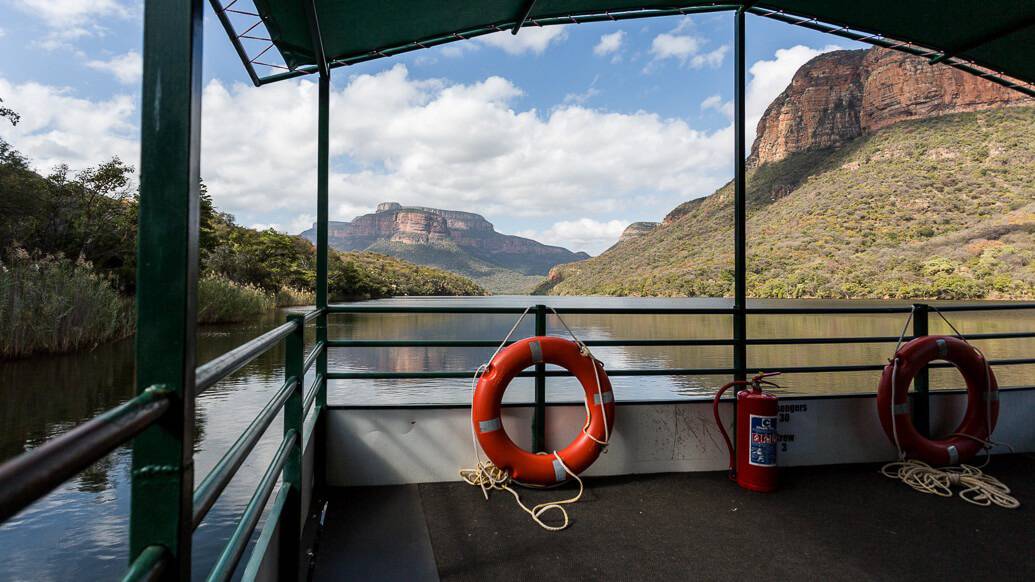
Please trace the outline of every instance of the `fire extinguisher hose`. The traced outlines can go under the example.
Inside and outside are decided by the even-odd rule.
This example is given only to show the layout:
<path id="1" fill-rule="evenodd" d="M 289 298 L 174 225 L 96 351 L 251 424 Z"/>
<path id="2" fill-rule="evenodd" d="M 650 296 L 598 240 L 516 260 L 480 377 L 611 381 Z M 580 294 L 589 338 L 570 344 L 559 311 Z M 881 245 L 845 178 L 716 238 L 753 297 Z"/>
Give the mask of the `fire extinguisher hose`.
<path id="1" fill-rule="evenodd" d="M 719 410 L 719 406 L 722 395 L 731 387 L 739 385 L 746 385 L 748 381 L 732 381 L 720 388 L 713 400 L 713 414 L 717 425 L 727 446 L 729 453 L 729 479 L 734 480 L 736 475 L 734 447 L 720 416 Z"/>

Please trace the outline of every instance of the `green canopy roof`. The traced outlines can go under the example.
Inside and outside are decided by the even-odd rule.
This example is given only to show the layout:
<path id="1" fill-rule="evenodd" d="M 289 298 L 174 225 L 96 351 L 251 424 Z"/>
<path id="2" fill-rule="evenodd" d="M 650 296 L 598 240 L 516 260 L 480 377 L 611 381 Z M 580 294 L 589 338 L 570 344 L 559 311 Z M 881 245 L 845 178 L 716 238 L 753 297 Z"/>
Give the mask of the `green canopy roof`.
<path id="1" fill-rule="evenodd" d="M 264 79 L 253 78 L 259 83 L 315 72 L 320 64 L 320 43 L 329 66 L 340 66 L 508 29 L 512 31 L 522 27 L 736 9 L 743 4 L 751 13 L 929 57 L 958 66 L 973 64 L 1029 84 L 1035 82 L 1035 0 L 886 0 L 842 1 L 826 0 L 777 0 L 721 3 L 636 0 L 380 0 L 369 2 L 330 0 L 255 0 L 256 8 L 286 66 L 287 72 Z M 318 23 L 318 29 L 311 24 L 310 13 Z M 239 36 L 228 26 L 236 44 Z M 219 0 L 212 0 L 219 12 Z"/>

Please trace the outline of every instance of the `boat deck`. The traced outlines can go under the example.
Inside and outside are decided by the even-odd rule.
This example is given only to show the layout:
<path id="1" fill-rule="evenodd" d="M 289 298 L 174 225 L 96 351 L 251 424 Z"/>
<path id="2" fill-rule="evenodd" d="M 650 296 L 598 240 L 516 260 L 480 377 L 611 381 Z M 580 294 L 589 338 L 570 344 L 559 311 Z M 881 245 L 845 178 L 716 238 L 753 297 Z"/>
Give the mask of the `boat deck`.
<path id="1" fill-rule="evenodd" d="M 783 469 L 781 490 L 773 495 L 746 492 L 727 480 L 725 473 L 658 474 L 588 479 L 584 499 L 568 509 L 573 522 L 568 530 L 552 534 L 537 527 L 506 492 L 497 492 L 486 503 L 478 490 L 460 482 L 331 490 L 314 573 L 314 580 L 601 580 L 735 579 L 890 580 L 981 580 L 1028 579 L 1035 570 L 1035 455 L 1011 455 L 995 457 L 987 470 L 1008 484 L 1023 506 L 1016 510 L 978 507 L 960 500 L 921 494 L 878 473 L 875 465 L 850 465 Z M 548 491 L 520 491 L 527 505 L 571 495 L 571 488 Z"/>

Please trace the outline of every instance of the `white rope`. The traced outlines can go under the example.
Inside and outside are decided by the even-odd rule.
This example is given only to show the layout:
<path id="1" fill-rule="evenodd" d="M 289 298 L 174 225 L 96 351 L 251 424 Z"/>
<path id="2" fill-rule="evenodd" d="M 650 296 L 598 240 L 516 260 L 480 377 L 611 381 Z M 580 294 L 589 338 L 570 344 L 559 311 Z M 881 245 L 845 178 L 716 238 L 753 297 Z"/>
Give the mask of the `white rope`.
<path id="1" fill-rule="evenodd" d="M 604 437 L 603 441 L 596 438 L 588 431 L 592 421 L 591 410 L 589 406 L 588 399 L 584 400 L 584 404 L 586 411 L 586 421 L 581 431 L 590 439 L 604 447 L 604 453 L 606 454 L 610 438 L 606 408 L 606 404 L 603 395 L 599 374 L 599 368 L 603 367 L 603 363 L 592 354 L 589 348 L 574 332 L 554 308 L 548 306 L 561 324 L 579 347 L 580 354 L 591 359 L 593 366 L 599 404 L 604 423 Z"/>
<path id="2" fill-rule="evenodd" d="M 1019 501 L 1010 495 L 1010 489 L 998 479 L 984 473 L 977 467 L 965 464 L 955 467 L 936 468 L 918 460 L 902 460 L 884 465 L 880 472 L 887 477 L 900 480 L 919 492 L 947 497 L 953 497 L 952 487 L 961 487 L 958 496 L 970 503 L 980 506 L 994 505 L 1009 509 L 1017 509 L 1020 505 Z"/>
<path id="3" fill-rule="evenodd" d="M 523 503 L 517 491 L 510 486 L 513 480 L 504 470 L 494 465 L 491 461 L 479 462 L 474 469 L 461 469 L 459 473 L 462 480 L 471 486 L 480 486 L 484 497 L 488 500 L 489 490 L 504 490 L 511 494 L 521 509 L 530 515 L 539 526 L 548 531 L 560 531 L 568 527 L 570 520 L 564 505 L 572 504 L 580 500 L 585 489 L 582 480 L 566 466 L 556 451 L 552 454 L 563 468 L 565 472 L 577 481 L 579 488 L 577 494 L 570 498 L 538 504 L 530 508 Z M 559 525 L 550 525 L 542 520 L 542 516 L 551 509 L 559 511 L 564 521 Z"/>
<path id="4" fill-rule="evenodd" d="M 905 460 L 905 453 L 900 444 L 897 429 L 897 422 L 895 414 L 895 400 L 894 395 L 897 390 L 897 370 L 899 362 L 898 352 L 915 312 L 915 306 L 912 306 L 897 343 L 894 354 L 891 380 L 892 392 L 890 400 L 891 412 L 891 423 L 894 443 L 898 454 L 898 458 L 900 462 Z"/>
<path id="5" fill-rule="evenodd" d="M 578 482 L 578 493 L 571 498 L 538 504 L 530 508 L 523 503 L 518 492 L 510 486 L 511 482 L 526 485 L 516 481 L 504 470 L 497 466 L 490 460 L 482 460 L 475 430 L 474 407 L 471 406 L 471 425 L 472 445 L 476 460 L 475 468 L 460 469 L 459 476 L 467 484 L 480 487 L 484 497 L 487 501 L 491 490 L 504 490 L 513 495 L 518 506 L 529 515 L 539 526 L 548 531 L 560 531 L 568 527 L 570 520 L 564 505 L 572 504 L 580 500 L 584 490 L 584 485 L 580 477 L 569 469 L 556 451 L 552 453 L 565 472 Z M 593 440 L 606 447 L 609 440 L 606 411 L 597 366 L 603 364 L 594 358 L 585 344 L 581 341 L 553 308 L 548 307 L 557 317 L 579 347 L 581 355 L 588 357 L 593 361 L 598 393 L 604 420 L 605 440 L 601 441 L 589 434 L 588 428 L 591 423 L 591 414 L 588 401 L 584 402 L 587 414 L 587 420 L 582 431 Z M 532 307 L 527 307 L 486 363 L 479 366 L 475 371 L 472 382 L 472 395 L 476 388 L 478 380 L 499 353 L 507 344 Z M 558 510 L 564 521 L 559 525 L 549 525 L 541 519 L 548 510 Z"/>
<path id="6" fill-rule="evenodd" d="M 979 466 L 962 464 L 958 467 L 948 467 L 936 468 L 920 460 L 907 459 L 898 437 L 895 410 L 894 393 L 897 389 L 898 352 L 915 310 L 913 306 L 898 341 L 892 364 L 892 378 L 891 419 L 893 438 L 898 454 L 898 461 L 885 464 L 880 471 L 886 477 L 899 480 L 920 492 L 947 497 L 953 497 L 952 487 L 962 487 L 958 494 L 965 501 L 980 506 L 996 505 L 1008 509 L 1017 509 L 1020 505 L 1019 501 L 1010 495 L 1010 489 L 999 480 L 980 471 L 990 462 L 992 447 L 1002 445 L 1014 451 L 1009 444 L 992 441 L 991 402 L 985 402 L 987 440 L 964 433 L 954 433 L 950 435 L 969 438 L 982 443 L 985 453 L 985 461 Z M 975 346 L 968 341 L 938 309 L 931 307 L 960 339 L 977 352 L 985 363 L 986 379 L 986 389 L 991 389 L 991 372 L 987 357 Z"/>

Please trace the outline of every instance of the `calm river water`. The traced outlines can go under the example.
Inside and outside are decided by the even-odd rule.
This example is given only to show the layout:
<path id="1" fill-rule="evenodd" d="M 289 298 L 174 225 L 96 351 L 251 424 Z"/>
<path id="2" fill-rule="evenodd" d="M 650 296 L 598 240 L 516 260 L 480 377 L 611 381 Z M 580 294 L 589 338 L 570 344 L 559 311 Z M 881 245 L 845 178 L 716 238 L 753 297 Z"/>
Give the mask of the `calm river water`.
<path id="1" fill-rule="evenodd" d="M 126 567 L 130 450 L 125 446 L 0 527 L 0 580 L 118 580 Z M 35 446 L 133 395 L 133 344 L 131 340 L 104 345 L 90 352 L 0 363 L 0 461 Z M 196 480 L 203 478 L 280 385 L 283 377 L 283 350 L 279 347 L 199 397 L 197 409 Z M 342 339 L 471 339 L 500 340 L 514 323 L 515 315 L 333 315 L 330 335 Z M 573 315 L 564 318 L 583 339 L 728 338 L 731 330 L 731 316 Z M 210 569 L 280 441 L 280 423 L 276 421 L 194 536 L 194 563 L 198 578 Z M 371 349 L 332 350 L 330 369 L 360 371 L 472 370 L 492 353 L 492 348 L 465 349 L 421 348 Z M 749 317 L 749 337 L 898 336 L 905 321 L 905 315 L 775 316 Z M 333 381 L 329 388 L 330 404 L 421 403 L 466 403 L 471 395 L 467 380 Z M 889 356 L 894 344 L 761 346 L 749 348 L 749 367 L 883 363 Z M 731 367 L 730 347 L 631 347 L 593 349 L 610 369 Z M 554 298 L 492 297 L 488 298 L 399 298 L 381 302 L 402 305 L 526 306 L 541 299 L 554 306 L 620 307 L 664 306 L 727 307 L 725 300 L 697 299 Z M 703 377 L 620 377 L 612 379 L 619 400 L 691 398 L 710 395 L 726 378 Z M 786 394 L 874 392 L 878 372 L 783 376 L 778 379 Z M 284 311 L 242 325 L 201 327 L 199 334 L 199 360 L 204 363 L 283 321 Z M 963 333 L 1035 330 L 1035 312 L 951 313 L 949 317 Z M 1031 357 L 1035 343 L 1031 339 L 976 342 L 993 359 Z M 579 399 L 580 390 L 570 379 L 549 379 L 548 399 L 567 401 Z M 1030 385 L 1029 366 L 996 369 L 1001 386 Z M 961 382 L 952 370 L 932 371 L 932 387 L 956 387 Z M 509 401 L 530 400 L 531 380 L 521 379 L 506 393 Z M 752 305 L 865 305 L 873 302 L 764 301 Z M 944 333 L 946 327 L 932 315 L 930 333 Z M 561 334 L 564 329 L 550 316 L 548 333 Z M 531 317 L 518 332 L 531 336 Z"/>

